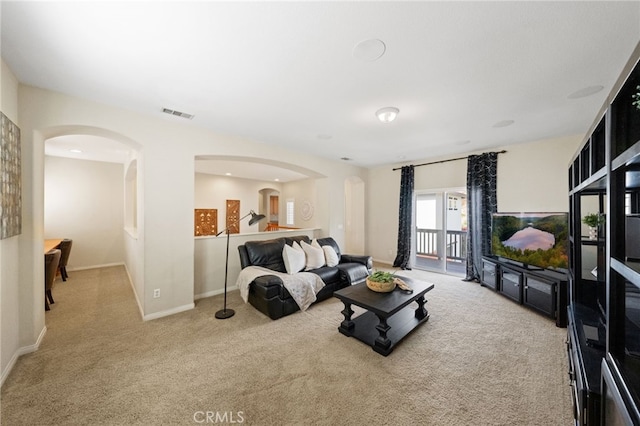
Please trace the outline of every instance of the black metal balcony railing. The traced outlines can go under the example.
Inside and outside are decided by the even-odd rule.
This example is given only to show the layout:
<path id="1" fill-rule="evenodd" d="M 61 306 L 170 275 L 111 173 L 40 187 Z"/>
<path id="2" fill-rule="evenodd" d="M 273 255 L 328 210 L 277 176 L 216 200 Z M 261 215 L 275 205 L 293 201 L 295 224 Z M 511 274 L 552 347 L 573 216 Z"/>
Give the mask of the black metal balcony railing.
<path id="1" fill-rule="evenodd" d="M 439 247 L 439 242 L 443 232 L 442 230 L 416 228 L 416 254 L 419 255 L 433 256 L 439 258 L 442 256 L 438 253 Z M 445 235 L 446 241 L 446 259 L 466 261 L 466 255 L 467 231 L 454 231 L 448 230 Z"/>

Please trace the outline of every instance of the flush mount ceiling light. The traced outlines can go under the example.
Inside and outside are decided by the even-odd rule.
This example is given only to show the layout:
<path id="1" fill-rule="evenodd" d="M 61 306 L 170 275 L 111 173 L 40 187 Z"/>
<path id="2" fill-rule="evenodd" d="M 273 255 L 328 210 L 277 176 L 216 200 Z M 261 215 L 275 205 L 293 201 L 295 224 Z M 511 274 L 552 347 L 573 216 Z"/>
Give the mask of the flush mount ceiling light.
<path id="1" fill-rule="evenodd" d="M 386 107 L 378 110 L 376 113 L 377 118 L 383 123 L 389 123 L 395 120 L 399 112 L 399 109 L 394 107 Z"/>

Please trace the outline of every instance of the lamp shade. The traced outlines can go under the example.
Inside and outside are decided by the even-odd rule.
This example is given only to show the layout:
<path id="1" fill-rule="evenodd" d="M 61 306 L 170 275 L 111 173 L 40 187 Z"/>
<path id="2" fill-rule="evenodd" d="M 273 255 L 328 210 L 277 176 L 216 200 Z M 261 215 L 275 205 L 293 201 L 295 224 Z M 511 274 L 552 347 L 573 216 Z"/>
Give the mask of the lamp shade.
<path id="1" fill-rule="evenodd" d="M 379 109 L 376 113 L 376 115 L 381 122 L 386 124 L 391 122 L 395 120 L 399 112 L 399 109 L 394 107 L 387 107 Z"/>
<path id="2" fill-rule="evenodd" d="M 251 212 L 250 210 L 251 219 L 249 220 L 249 224 L 250 226 L 255 224 L 265 218 L 265 215 L 261 214 L 257 214 L 252 210 Z"/>

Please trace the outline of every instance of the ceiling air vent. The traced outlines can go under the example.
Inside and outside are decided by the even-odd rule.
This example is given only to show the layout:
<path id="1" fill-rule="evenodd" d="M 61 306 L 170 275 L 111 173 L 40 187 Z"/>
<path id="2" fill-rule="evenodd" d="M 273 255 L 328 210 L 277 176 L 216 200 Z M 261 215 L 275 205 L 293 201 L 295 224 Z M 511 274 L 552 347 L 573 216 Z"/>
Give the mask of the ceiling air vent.
<path id="1" fill-rule="evenodd" d="M 163 108 L 162 112 L 168 114 L 180 117 L 187 119 L 193 119 L 194 115 L 166 108 Z"/>

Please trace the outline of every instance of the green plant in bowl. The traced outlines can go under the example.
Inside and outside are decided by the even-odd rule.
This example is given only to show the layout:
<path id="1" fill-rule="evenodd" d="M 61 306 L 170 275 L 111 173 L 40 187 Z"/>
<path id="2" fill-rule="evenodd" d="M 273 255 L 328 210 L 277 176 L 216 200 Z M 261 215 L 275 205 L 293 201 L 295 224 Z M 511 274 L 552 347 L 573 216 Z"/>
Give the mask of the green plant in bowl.
<path id="1" fill-rule="evenodd" d="M 604 215 L 597 213 L 590 213 L 586 215 L 585 215 L 582 220 L 587 226 L 594 228 L 603 223 L 604 223 Z"/>
<path id="2" fill-rule="evenodd" d="M 370 281 L 385 283 L 390 283 L 394 281 L 394 277 L 393 273 L 382 271 L 376 271 L 373 273 L 368 277 Z"/>

